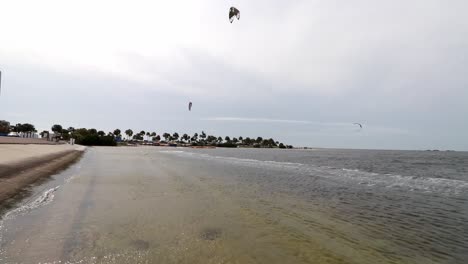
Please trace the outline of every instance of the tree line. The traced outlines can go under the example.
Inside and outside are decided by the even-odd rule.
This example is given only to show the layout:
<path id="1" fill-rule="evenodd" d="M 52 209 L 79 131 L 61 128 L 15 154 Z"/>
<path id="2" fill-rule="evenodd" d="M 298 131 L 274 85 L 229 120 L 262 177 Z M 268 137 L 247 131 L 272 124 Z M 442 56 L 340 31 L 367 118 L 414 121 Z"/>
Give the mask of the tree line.
<path id="1" fill-rule="evenodd" d="M 33 133 L 37 132 L 35 126 L 29 123 L 18 123 L 15 125 L 11 125 L 9 121 L 4 120 L 0 120 L 0 134 L 8 134 L 12 132 L 21 133 Z"/>
<path id="2" fill-rule="evenodd" d="M 230 147 L 243 147 L 266 148 L 292 148 L 293 146 L 282 143 L 271 138 L 267 139 L 260 137 L 253 138 L 240 136 L 231 138 L 229 136 L 223 137 L 211 135 L 207 135 L 203 130 L 201 133 L 195 133 L 191 136 L 185 133 L 180 135 L 178 132 L 170 133 L 166 132 L 159 134 L 153 131 L 152 132 L 142 130 L 136 133 L 131 129 L 126 129 L 122 135 L 122 129 L 116 129 L 107 133 L 102 130 L 98 131 L 94 128 L 90 129 L 80 128 L 82 129 L 75 129 L 71 127 L 67 129 L 63 129 L 60 125 L 54 125 L 51 130 L 55 133 L 60 134 L 63 139 L 67 140 L 71 137 L 75 138 L 77 144 L 87 145 L 89 143 L 101 142 L 97 145 L 102 145 L 101 141 L 108 142 L 111 138 L 113 142 L 121 141 L 133 143 L 142 141 L 145 142 L 171 143 L 194 146 L 207 146 Z"/>
<path id="3" fill-rule="evenodd" d="M 91 146 L 115 146 L 117 145 L 115 137 L 112 133 L 106 133 L 100 129 L 99 131 L 93 128 L 88 129 L 86 128 L 79 128 L 75 129 L 74 127 L 63 128 L 60 124 L 54 124 L 51 128 L 55 139 L 68 141 L 72 138 L 75 139 L 76 144 Z M 49 137 L 50 133 L 49 131 L 45 130 L 40 133 L 41 137 Z"/>
<path id="4" fill-rule="evenodd" d="M 136 133 L 131 129 L 126 129 L 122 135 L 121 129 L 116 129 L 107 133 L 102 130 L 82 128 L 75 129 L 74 127 L 63 128 L 61 124 L 54 124 L 51 128 L 54 139 L 67 141 L 73 138 L 76 144 L 102 146 L 115 146 L 119 141 L 128 142 L 146 142 L 169 143 L 196 146 L 240 147 L 269 148 L 292 148 L 292 146 L 282 143 L 271 138 L 265 139 L 261 137 L 236 137 L 207 135 L 204 131 L 192 135 L 166 132 L 159 134 L 153 131 L 152 132 L 142 130 Z M 6 121 L 0 119 L 0 133 L 19 132 L 37 132 L 33 124 L 26 123 L 22 124 L 20 123 L 12 126 Z M 51 134 L 47 129 L 39 133 L 44 138 L 49 138 Z"/>
<path id="5" fill-rule="evenodd" d="M 196 133 L 189 135 L 185 133 L 181 135 L 179 133 L 175 132 L 171 134 L 166 132 L 159 135 L 155 132 L 146 132 L 142 130 L 138 133 L 134 134 L 133 130 L 128 129 L 124 132 L 127 137 L 126 141 L 138 140 L 142 140 L 167 143 L 172 142 L 186 145 L 197 146 L 207 146 L 230 147 L 238 147 L 275 148 L 292 148 L 292 146 L 282 143 L 271 138 L 267 139 L 260 137 L 253 138 L 240 136 L 231 138 L 229 136 L 223 137 L 211 135 L 207 135 L 203 130 L 200 134 Z M 121 129 L 116 129 L 113 134 L 117 136 L 121 135 Z"/>

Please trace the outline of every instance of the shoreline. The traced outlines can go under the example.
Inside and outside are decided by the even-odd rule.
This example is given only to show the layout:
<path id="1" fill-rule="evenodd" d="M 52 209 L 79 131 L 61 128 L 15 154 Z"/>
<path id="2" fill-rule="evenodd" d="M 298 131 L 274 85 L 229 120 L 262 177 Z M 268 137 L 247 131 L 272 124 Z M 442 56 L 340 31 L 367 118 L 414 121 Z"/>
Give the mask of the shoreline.
<path id="1" fill-rule="evenodd" d="M 29 186 L 39 181 L 67 168 L 78 160 L 83 155 L 85 148 L 81 146 L 64 146 L 60 147 L 56 145 L 48 145 L 46 150 L 37 151 L 37 145 L 33 145 L 15 146 L 16 150 L 22 150 L 20 154 L 5 150 L 6 144 L 0 148 L 2 155 L 7 155 L 11 156 L 0 161 L 0 210 L 6 206 Z"/>

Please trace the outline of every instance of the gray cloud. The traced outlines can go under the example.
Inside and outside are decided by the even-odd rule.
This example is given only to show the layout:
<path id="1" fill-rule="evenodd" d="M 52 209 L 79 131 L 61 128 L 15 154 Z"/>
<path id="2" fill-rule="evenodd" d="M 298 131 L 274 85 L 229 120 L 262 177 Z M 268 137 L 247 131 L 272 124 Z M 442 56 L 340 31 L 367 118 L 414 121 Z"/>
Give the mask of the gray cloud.
<path id="1" fill-rule="evenodd" d="M 30 29 L 22 16 L 14 15 L 23 9 L 13 2 L 2 7 L 6 15 L 0 17 L 0 24 L 9 24 L 0 37 L 0 68 L 5 72 L 0 103 L 1 116 L 13 122 L 32 122 L 43 128 L 49 128 L 52 123 L 112 129 L 116 127 L 163 131 L 207 132 L 233 136 L 243 135 L 273 137 L 293 144 L 326 147 L 467 149 L 468 81 L 466 70 L 468 63 L 468 20 L 465 15 L 468 3 L 460 0 L 373 1 L 369 0 L 343 1 L 300 0 L 296 1 L 239 0 L 236 5 L 242 12 L 241 20 L 231 24 L 226 21 L 227 2 L 206 0 L 196 4 L 181 1 L 153 3 L 149 0 L 137 8 L 118 1 L 104 23 L 99 13 L 107 7 L 102 3 L 92 10 L 85 7 L 93 3 L 84 1 L 82 15 L 90 18 L 83 24 L 74 23 L 72 10 L 58 4 L 58 9 Z M 154 18 L 149 14 L 156 4 L 168 13 L 161 18 Z M 173 12 L 186 4 L 198 12 Z M 365 129 L 357 132 L 351 124 L 355 122 L 364 123 Z M 46 1 L 38 9 L 46 13 L 51 2 Z M 193 112 L 186 112 L 187 101 L 194 101 Z M 59 15 L 64 27 L 52 23 Z M 125 23 L 120 20 L 123 15 L 134 16 Z M 35 12 L 26 17 L 35 19 Z M 62 31 L 66 37 L 58 38 Z"/>
<path id="2" fill-rule="evenodd" d="M 200 120 L 209 121 L 223 121 L 244 122 L 251 122 L 258 123 L 256 122 L 276 123 L 284 123 L 303 124 L 310 124 L 310 122 L 309 121 L 301 120 L 291 120 L 277 119 L 259 118 L 255 118 L 249 117 L 251 118 L 245 117 L 211 117 L 207 118 L 204 118 Z"/>

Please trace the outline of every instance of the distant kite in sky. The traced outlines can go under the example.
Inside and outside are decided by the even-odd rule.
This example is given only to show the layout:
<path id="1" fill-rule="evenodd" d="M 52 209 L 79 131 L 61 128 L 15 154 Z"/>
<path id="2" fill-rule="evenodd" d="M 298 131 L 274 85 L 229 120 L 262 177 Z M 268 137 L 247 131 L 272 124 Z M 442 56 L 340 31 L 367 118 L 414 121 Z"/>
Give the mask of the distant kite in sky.
<path id="1" fill-rule="evenodd" d="M 352 124 L 359 125 L 361 129 L 363 128 L 362 124 L 358 123 L 354 123 Z"/>
<path id="2" fill-rule="evenodd" d="M 234 20 L 234 17 L 237 17 L 238 21 L 240 18 L 240 12 L 237 8 L 233 7 L 231 7 L 229 13 L 229 20 L 231 24 Z"/>
<path id="3" fill-rule="evenodd" d="M 192 102 L 189 102 L 188 108 L 190 112 L 192 107 Z"/>

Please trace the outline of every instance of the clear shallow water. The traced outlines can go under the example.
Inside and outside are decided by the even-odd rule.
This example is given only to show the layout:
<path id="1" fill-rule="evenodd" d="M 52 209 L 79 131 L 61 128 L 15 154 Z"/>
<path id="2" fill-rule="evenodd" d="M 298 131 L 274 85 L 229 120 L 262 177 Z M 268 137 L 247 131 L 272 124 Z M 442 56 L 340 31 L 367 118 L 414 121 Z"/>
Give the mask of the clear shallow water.
<path id="1" fill-rule="evenodd" d="M 0 262 L 11 263 L 65 262 L 72 263 L 181 263 L 463 263 L 468 257 L 468 152 L 431 152 L 344 150 L 295 150 L 215 149 L 148 148 L 91 148 L 81 162 L 35 191 L 35 195 L 5 216 L 0 229 Z"/>

